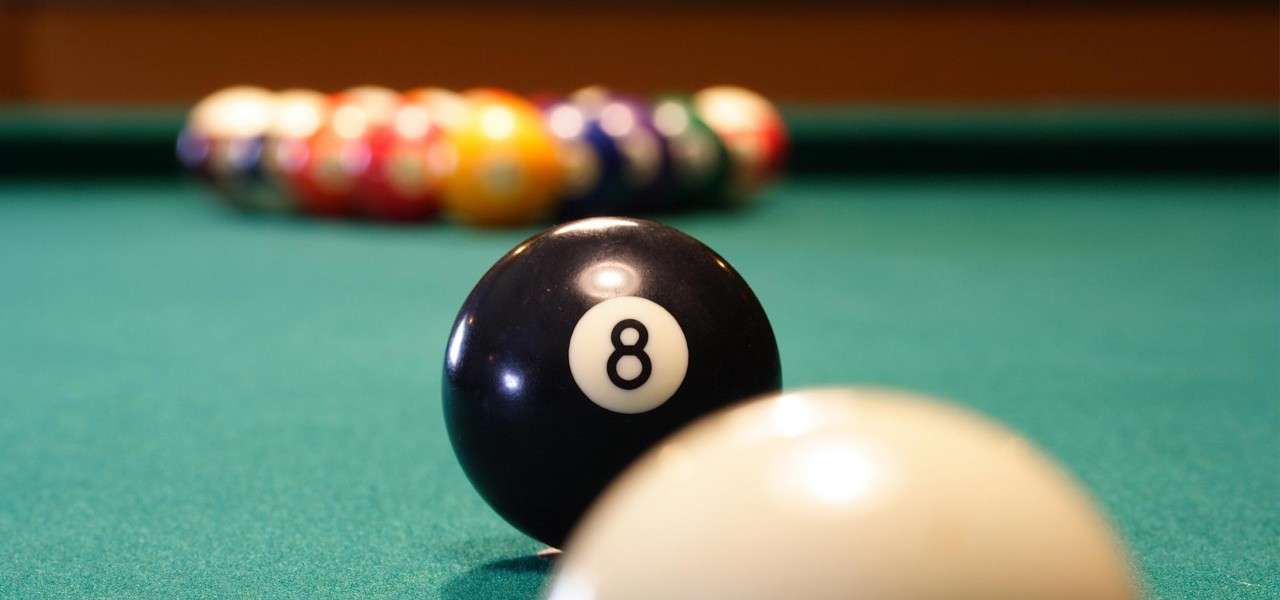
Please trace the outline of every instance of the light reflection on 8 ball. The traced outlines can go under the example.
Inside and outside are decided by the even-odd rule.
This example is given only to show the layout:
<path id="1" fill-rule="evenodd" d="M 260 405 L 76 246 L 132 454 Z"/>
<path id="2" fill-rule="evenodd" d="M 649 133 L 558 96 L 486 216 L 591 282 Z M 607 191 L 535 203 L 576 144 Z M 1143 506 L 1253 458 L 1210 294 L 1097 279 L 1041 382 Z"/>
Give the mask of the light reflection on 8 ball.
<path id="1" fill-rule="evenodd" d="M 454 450 L 469 479 L 488 503 L 513 526 L 548 545 L 559 547 L 592 501 L 623 468 L 662 438 L 696 418 L 744 398 L 780 388 L 781 372 L 776 342 L 768 319 L 750 287 L 724 259 L 696 240 L 670 227 L 640 219 L 594 218 L 561 225 L 534 236 L 507 253 L 479 281 L 460 310 L 446 348 L 443 391 L 445 420 Z"/>

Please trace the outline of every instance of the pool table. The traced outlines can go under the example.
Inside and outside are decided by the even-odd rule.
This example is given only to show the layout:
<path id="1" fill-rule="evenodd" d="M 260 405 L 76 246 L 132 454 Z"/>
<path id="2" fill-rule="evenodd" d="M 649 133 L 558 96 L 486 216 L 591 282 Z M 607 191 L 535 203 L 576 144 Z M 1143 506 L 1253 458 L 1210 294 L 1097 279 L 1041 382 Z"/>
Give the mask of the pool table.
<path id="1" fill-rule="evenodd" d="M 238 214 L 222 208 L 202 186 L 175 173 L 171 148 L 181 110 L 107 107 L 99 109 L 7 108 L 0 117 L 0 597 L 423 597 L 459 600 L 537 596 L 553 562 L 488 508 L 464 478 L 445 436 L 440 395 L 444 343 L 458 306 L 488 265 L 535 229 L 483 230 L 445 224 L 410 227 Z M 866 383 L 907 388 L 953 399 L 1025 433 L 1089 487 L 1127 542 L 1152 598 L 1275 598 L 1280 596 L 1280 220 L 1276 113 L 1272 109 L 1146 110 L 1142 108 L 941 110 L 851 107 L 789 107 L 795 142 L 791 173 L 744 210 L 681 213 L 662 217 L 723 253 L 753 287 L 772 321 L 780 347 L 785 388 Z"/>

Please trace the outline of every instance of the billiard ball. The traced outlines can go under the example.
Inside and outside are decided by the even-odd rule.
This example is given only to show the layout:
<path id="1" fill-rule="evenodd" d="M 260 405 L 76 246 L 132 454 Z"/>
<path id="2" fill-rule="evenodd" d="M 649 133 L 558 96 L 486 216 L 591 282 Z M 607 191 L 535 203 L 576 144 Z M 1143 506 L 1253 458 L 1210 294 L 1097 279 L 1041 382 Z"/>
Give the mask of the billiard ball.
<path id="1" fill-rule="evenodd" d="M 252 86 L 233 86 L 216 91 L 200 100 L 190 111 L 186 125 L 194 134 L 214 139 L 237 137 L 255 137 L 266 131 L 273 115 L 274 94 L 269 90 Z"/>
<path id="2" fill-rule="evenodd" d="M 205 178 L 226 202 L 235 207 L 244 209 L 271 208 L 278 206 L 277 196 L 270 191 L 261 167 L 261 160 L 265 137 L 275 111 L 275 95 L 268 90 L 249 86 L 233 86 L 208 95 L 193 107 L 184 130 L 179 137 L 177 150 L 179 158 L 187 168 Z"/>
<path id="3" fill-rule="evenodd" d="M 743 403 L 709 417 L 672 436 L 635 463 L 604 494 L 570 538 L 547 596 L 552 600 L 593 599 L 796 598 L 819 599 L 1066 599 L 1132 600 L 1142 597 L 1123 546 L 1089 495 L 1048 457 L 1005 427 L 954 405 L 906 392 L 864 388 L 793 391 Z"/>
<path id="4" fill-rule="evenodd" d="M 724 142 L 736 166 L 730 192 L 725 198 L 738 201 L 749 200 L 764 185 L 776 177 L 784 162 L 788 143 L 785 125 L 777 109 L 765 97 L 744 88 L 733 86 L 713 86 L 697 92 L 692 99 L 697 113 Z"/>
<path id="5" fill-rule="evenodd" d="M 280 170 L 287 183 L 298 211 L 307 215 L 335 217 L 349 214 L 352 210 L 351 201 L 359 175 L 368 160 L 367 150 L 363 144 L 340 136 L 328 128 L 323 128 L 311 137 L 282 143 L 277 150 Z"/>
<path id="6" fill-rule="evenodd" d="M 280 146 L 292 140 L 303 139 L 318 127 L 322 121 L 324 112 L 324 96 L 314 91 L 291 88 L 273 95 L 270 119 L 264 131 L 251 137 L 240 137 L 223 140 L 211 146 L 212 161 L 218 173 L 215 182 L 229 197 L 238 199 L 243 206 L 260 210 L 283 211 L 293 208 L 285 176 L 279 161 L 282 155 Z"/>
<path id="7" fill-rule="evenodd" d="M 465 120 L 467 115 L 467 104 L 463 96 L 450 90 L 436 87 L 422 87 L 411 89 L 403 94 L 402 101 L 407 104 L 413 104 L 423 107 L 428 113 L 432 121 L 440 127 L 446 133 L 457 130 Z"/>
<path id="8" fill-rule="evenodd" d="M 479 89 L 465 93 L 466 115 L 449 136 L 452 168 L 444 189 L 444 205 L 450 215 L 463 223 L 486 226 L 519 225 L 543 219 L 552 211 L 561 186 L 562 177 L 557 144 L 543 122 L 535 105 L 509 92 L 491 89 Z"/>
<path id="9" fill-rule="evenodd" d="M 304 140 L 284 145 L 280 152 L 279 161 L 299 209 L 303 213 L 320 216 L 342 216 L 355 213 L 355 198 L 360 180 L 371 162 L 371 148 L 366 135 L 388 125 L 398 104 L 398 94 L 392 90 L 374 86 L 358 86 L 333 95 L 328 102 L 327 120 L 316 132 Z"/>
<path id="10" fill-rule="evenodd" d="M 665 195 L 666 190 L 662 188 L 669 168 L 669 158 L 664 140 L 653 124 L 649 105 L 637 98 L 611 91 L 601 86 L 589 86 L 576 91 L 569 97 L 614 143 L 623 158 L 623 174 L 624 183 L 633 199 L 631 204 L 644 208 L 645 204 L 654 200 L 651 196 L 657 194 Z"/>
<path id="11" fill-rule="evenodd" d="M 549 128 L 562 145 L 562 158 L 566 173 L 566 183 L 558 217 L 565 220 L 586 216 L 635 214 L 660 208 L 671 195 L 666 187 L 669 171 L 666 145 L 649 120 L 649 111 L 641 104 L 598 87 L 580 89 L 566 99 L 551 103 L 544 110 Z"/>
<path id="12" fill-rule="evenodd" d="M 613 214 L 623 214 L 623 207 L 627 199 L 622 177 L 624 158 L 613 139 L 600 128 L 598 123 L 591 120 L 585 110 L 571 101 L 562 99 L 548 103 L 543 110 L 548 127 L 559 143 L 561 160 L 564 171 L 564 181 L 556 217 L 560 220 L 570 220 L 587 216 Z"/>
<path id="13" fill-rule="evenodd" d="M 689 100 L 678 96 L 660 96 L 652 104 L 652 121 L 656 130 L 660 133 L 669 149 L 672 174 L 673 196 L 676 208 L 688 208 L 724 204 L 733 170 L 728 149 L 718 135 L 695 113 Z"/>
<path id="14" fill-rule="evenodd" d="M 259 169 L 266 177 L 260 184 L 262 195 L 268 195 L 277 209 L 295 209 L 296 205 L 292 198 L 293 192 L 289 180 L 301 166 L 301 160 L 305 158 L 304 148 L 307 142 L 327 121 L 329 109 L 329 99 L 321 92 L 305 89 L 290 89 L 276 93 L 273 116 L 262 142 Z"/>
<path id="15" fill-rule="evenodd" d="M 465 473 L 484 499 L 513 526 L 548 545 L 559 546 L 590 503 L 615 475 L 656 441 L 698 417 L 740 399 L 780 388 L 781 372 L 777 347 L 770 323 L 750 287 L 726 261 L 700 242 L 670 227 L 641 219 L 597 217 L 550 228 L 518 245 L 499 260 L 475 286 L 459 311 L 445 350 L 443 406 L 448 435 Z"/>
<path id="16" fill-rule="evenodd" d="M 265 134 L 252 137 L 219 139 L 210 144 L 209 169 L 214 188 L 235 207 L 244 209 L 278 211 L 287 208 L 287 197 L 275 186 L 265 165 L 267 142 Z"/>
<path id="17" fill-rule="evenodd" d="M 331 126 L 345 131 L 348 137 L 354 138 L 371 128 L 387 124 L 392 120 L 400 99 L 396 91 L 381 86 L 369 85 L 362 85 L 349 88 L 336 94 L 332 100 L 333 108 Z"/>
<path id="18" fill-rule="evenodd" d="M 397 221 L 423 220 L 434 216 L 440 211 L 440 197 L 445 178 L 452 170 L 452 156 L 442 125 L 435 117 L 434 106 L 421 94 L 401 98 L 388 123 L 369 128 L 361 139 L 368 151 L 368 161 L 359 178 L 353 202 L 359 214 L 375 219 Z"/>

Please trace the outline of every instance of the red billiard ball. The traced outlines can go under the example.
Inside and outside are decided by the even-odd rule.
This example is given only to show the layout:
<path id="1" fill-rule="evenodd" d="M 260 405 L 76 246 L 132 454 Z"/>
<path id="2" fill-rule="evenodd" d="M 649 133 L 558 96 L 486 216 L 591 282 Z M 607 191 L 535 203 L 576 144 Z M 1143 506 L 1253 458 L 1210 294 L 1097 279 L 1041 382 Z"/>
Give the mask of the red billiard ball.
<path id="1" fill-rule="evenodd" d="M 361 215 L 375 219 L 400 221 L 421 220 L 435 216 L 440 210 L 443 182 L 452 169 L 452 148 L 448 146 L 444 127 L 437 117 L 431 99 L 422 95 L 402 97 L 389 123 L 369 130 L 363 140 L 369 151 L 369 159 L 361 175 L 354 196 L 355 207 Z"/>
<path id="2" fill-rule="evenodd" d="M 390 89 L 363 85 L 336 94 L 329 99 L 327 117 L 323 125 L 311 136 L 282 143 L 277 151 L 280 170 L 293 192 L 300 211 L 309 214 L 327 216 L 350 215 L 355 209 L 354 203 L 361 177 L 371 162 L 372 152 L 368 137 L 369 133 L 389 124 L 398 103 L 398 94 Z"/>

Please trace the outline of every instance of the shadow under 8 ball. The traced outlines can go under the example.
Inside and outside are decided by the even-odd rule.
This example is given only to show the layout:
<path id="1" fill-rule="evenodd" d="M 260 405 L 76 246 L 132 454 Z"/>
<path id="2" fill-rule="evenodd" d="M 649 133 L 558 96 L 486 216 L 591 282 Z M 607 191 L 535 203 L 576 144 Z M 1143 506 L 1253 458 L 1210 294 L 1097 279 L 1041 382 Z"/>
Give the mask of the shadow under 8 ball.
<path id="1" fill-rule="evenodd" d="M 526 534 L 558 548 L 592 502 L 628 464 L 661 439 L 699 417 L 740 400 L 781 388 L 781 371 L 776 341 L 764 310 L 744 280 L 721 256 L 691 237 L 661 224 L 638 219 L 593 218 L 558 226 L 530 238 L 503 256 L 475 286 L 458 314 L 446 350 L 443 402 L 446 424 L 456 454 L 471 483 L 500 515 Z"/>

